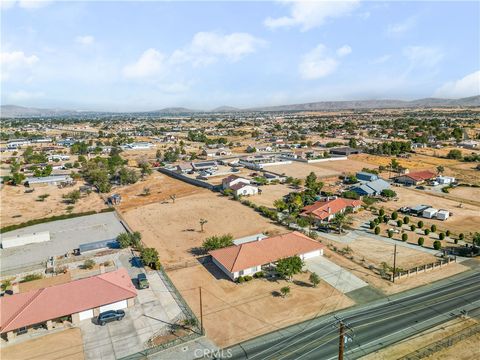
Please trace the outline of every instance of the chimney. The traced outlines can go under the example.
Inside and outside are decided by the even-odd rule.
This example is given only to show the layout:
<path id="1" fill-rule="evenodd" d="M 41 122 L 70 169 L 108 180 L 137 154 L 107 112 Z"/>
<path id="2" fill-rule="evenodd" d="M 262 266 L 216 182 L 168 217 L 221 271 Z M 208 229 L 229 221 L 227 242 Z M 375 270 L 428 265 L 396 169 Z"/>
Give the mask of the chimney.
<path id="1" fill-rule="evenodd" d="M 327 210 L 330 215 L 331 212 L 331 206 L 330 208 L 329 206 Z"/>

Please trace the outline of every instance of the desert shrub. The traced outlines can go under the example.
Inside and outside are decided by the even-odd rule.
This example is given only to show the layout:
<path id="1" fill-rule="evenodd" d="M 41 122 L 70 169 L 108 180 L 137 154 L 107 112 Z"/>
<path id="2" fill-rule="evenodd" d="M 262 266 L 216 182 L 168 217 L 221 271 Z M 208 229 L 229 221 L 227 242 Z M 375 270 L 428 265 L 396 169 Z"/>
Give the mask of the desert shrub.
<path id="1" fill-rule="evenodd" d="M 92 259 L 89 259 L 85 260 L 82 266 L 83 269 L 93 269 L 93 268 L 95 265 L 96 264 L 94 260 Z"/>
<path id="2" fill-rule="evenodd" d="M 254 276 L 256 278 L 262 278 L 266 275 L 265 274 L 263 271 L 259 271 L 255 273 Z"/>
<path id="3" fill-rule="evenodd" d="M 26 275 L 20 282 L 21 283 L 23 283 L 31 281 L 38 280 L 43 278 L 43 275 L 41 274 L 28 274 L 30 275 Z"/>

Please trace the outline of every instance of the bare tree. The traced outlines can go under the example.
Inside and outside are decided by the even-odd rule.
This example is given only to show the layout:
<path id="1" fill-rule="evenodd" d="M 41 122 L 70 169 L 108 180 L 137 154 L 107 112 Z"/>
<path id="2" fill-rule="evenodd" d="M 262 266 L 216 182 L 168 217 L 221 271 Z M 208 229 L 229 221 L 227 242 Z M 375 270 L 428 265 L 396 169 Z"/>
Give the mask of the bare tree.
<path id="1" fill-rule="evenodd" d="M 173 203 L 175 203 L 176 198 L 176 194 L 173 194 L 169 196 Z"/>
<path id="2" fill-rule="evenodd" d="M 201 218 L 199 221 L 201 228 L 201 232 L 204 232 L 204 226 L 207 222 L 208 224 L 208 220 Z"/>

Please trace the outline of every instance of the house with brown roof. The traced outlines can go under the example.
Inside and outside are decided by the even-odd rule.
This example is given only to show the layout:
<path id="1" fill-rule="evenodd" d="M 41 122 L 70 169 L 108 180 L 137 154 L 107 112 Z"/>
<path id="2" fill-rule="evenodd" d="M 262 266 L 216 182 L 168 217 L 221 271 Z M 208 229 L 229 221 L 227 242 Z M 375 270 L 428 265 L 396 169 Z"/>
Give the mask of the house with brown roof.
<path id="1" fill-rule="evenodd" d="M 0 333 L 6 336 L 8 340 L 14 339 L 17 334 L 25 333 L 31 328 L 41 326 L 50 330 L 58 323 L 66 321 L 76 324 L 81 321 L 92 318 L 105 311 L 124 309 L 133 305 L 137 292 L 126 269 L 122 269 L 66 283 L 33 290 L 8 296 L 0 297 Z"/>
<path id="2" fill-rule="evenodd" d="M 233 191 L 237 196 L 246 196 L 255 195 L 259 193 L 257 186 L 252 185 L 249 179 L 243 178 L 236 175 L 230 175 L 222 180 L 222 188 L 225 190 L 229 189 Z"/>
<path id="3" fill-rule="evenodd" d="M 437 176 L 434 172 L 427 170 L 423 171 L 410 172 L 396 177 L 395 176 L 394 180 L 397 184 L 398 183 L 406 185 L 419 185 L 426 182 L 427 181 L 432 180 Z"/>
<path id="4" fill-rule="evenodd" d="M 302 260 L 318 256 L 323 255 L 323 245 L 316 241 L 299 232 L 294 231 L 290 233 L 266 238 L 259 236 L 254 238 L 247 242 L 242 242 L 237 245 L 215 250 L 209 252 L 213 261 L 230 279 L 235 280 L 240 276 L 251 275 L 262 270 L 263 266 L 268 266 L 276 262 L 281 259 L 295 256 L 299 256 Z"/>
<path id="5" fill-rule="evenodd" d="M 353 212 L 357 211 L 360 207 L 362 202 L 360 200 L 356 200 L 350 199 L 333 197 L 318 201 L 311 205 L 305 206 L 299 216 L 309 217 L 313 217 L 317 223 L 327 222 L 331 221 L 337 213 L 343 213 L 348 210 L 350 210 Z"/>

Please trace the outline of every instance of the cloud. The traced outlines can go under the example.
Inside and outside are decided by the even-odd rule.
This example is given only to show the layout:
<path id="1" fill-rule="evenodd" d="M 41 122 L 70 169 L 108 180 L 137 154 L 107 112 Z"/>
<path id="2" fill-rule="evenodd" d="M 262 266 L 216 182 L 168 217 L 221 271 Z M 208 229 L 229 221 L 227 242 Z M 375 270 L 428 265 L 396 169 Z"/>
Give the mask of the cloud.
<path id="1" fill-rule="evenodd" d="M 10 78 L 14 73 L 18 72 L 22 72 L 31 68 L 40 60 L 36 55 L 32 55 L 28 56 L 22 51 L 12 51 L 10 52 L 0 52 L 0 62 L 2 70 L 1 73 L 1 80 L 6 80 Z"/>
<path id="2" fill-rule="evenodd" d="M 44 0 L 0 0 L 1 8 L 4 9 L 8 9 L 12 8 L 16 5 L 17 5 L 21 8 L 29 10 L 33 10 L 41 8 L 49 5 L 53 2 L 52 1 Z"/>
<path id="3" fill-rule="evenodd" d="M 417 22 L 416 17 L 413 16 L 408 18 L 402 22 L 394 24 L 390 24 L 387 29 L 387 34 L 394 36 L 399 35 L 400 35 L 409 31 L 415 27 L 416 23 Z"/>
<path id="4" fill-rule="evenodd" d="M 128 78 L 143 78 L 156 76 L 163 75 L 165 71 L 167 66 L 165 63 L 166 56 L 161 53 L 155 49 L 151 48 L 143 52 L 137 61 L 131 64 L 127 65 L 123 68 L 123 75 Z"/>
<path id="5" fill-rule="evenodd" d="M 329 1 L 308 1 L 288 0 L 283 2 L 290 7 L 290 15 L 277 18 L 268 17 L 264 22 L 265 26 L 271 29 L 285 27 L 300 26 L 302 31 L 306 31 L 324 24 L 329 18 L 337 18 L 348 15 L 359 6 L 360 0 L 342 1 L 335 0 Z"/>
<path id="6" fill-rule="evenodd" d="M 301 61 L 299 67 L 300 74 L 303 79 L 310 80 L 321 78 L 326 76 L 332 73 L 336 70 L 338 66 L 338 62 L 335 58 L 328 55 L 328 50 L 323 44 L 319 44 L 318 46 L 308 53 L 303 56 Z"/>
<path id="7" fill-rule="evenodd" d="M 238 61 L 247 55 L 255 52 L 257 48 L 266 44 L 264 40 L 255 37 L 247 33 L 234 33 L 226 35 L 214 32 L 199 32 L 194 35 L 190 44 L 181 49 L 174 51 L 170 59 L 172 63 L 181 63 L 190 62 L 195 66 L 212 64 L 220 58 L 224 58 L 232 62 Z"/>
<path id="8" fill-rule="evenodd" d="M 349 45 L 345 45 L 338 49 L 337 50 L 337 54 L 340 58 L 341 57 L 345 56 L 351 53 L 352 51 L 351 47 Z"/>
<path id="9" fill-rule="evenodd" d="M 75 38 L 75 42 L 80 44 L 83 45 L 90 45 L 94 43 L 95 39 L 93 36 L 89 35 L 84 35 L 82 36 L 78 36 Z"/>
<path id="10" fill-rule="evenodd" d="M 8 101 L 14 103 L 26 101 L 37 99 L 45 96 L 45 93 L 41 92 L 31 92 L 23 90 L 21 90 L 17 91 L 11 92 L 7 94 Z"/>
<path id="11" fill-rule="evenodd" d="M 447 82 L 442 86 L 435 91 L 434 96 L 440 97 L 453 98 L 459 98 L 480 95 L 480 69 L 456 81 Z"/>
<path id="12" fill-rule="evenodd" d="M 437 65 L 444 57 L 444 53 L 439 48 L 423 46 L 411 46 L 404 48 L 403 53 L 411 63 L 412 66 L 425 67 L 433 67 Z"/>

